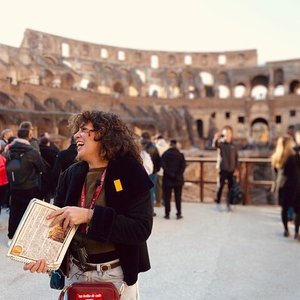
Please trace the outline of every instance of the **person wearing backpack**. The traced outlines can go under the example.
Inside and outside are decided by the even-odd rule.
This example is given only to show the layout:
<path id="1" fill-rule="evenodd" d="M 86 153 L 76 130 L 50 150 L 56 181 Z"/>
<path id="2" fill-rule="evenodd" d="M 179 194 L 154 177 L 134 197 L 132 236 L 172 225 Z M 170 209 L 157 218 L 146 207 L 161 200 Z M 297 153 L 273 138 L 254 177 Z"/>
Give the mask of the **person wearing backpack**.
<path id="1" fill-rule="evenodd" d="M 40 197 L 40 179 L 41 173 L 45 171 L 45 167 L 39 152 L 32 146 L 30 144 L 31 135 L 29 130 L 24 128 L 20 128 L 17 134 L 17 138 L 12 143 L 8 152 L 7 163 L 7 171 L 10 187 L 11 201 L 8 226 L 8 239 L 9 237 L 8 245 L 10 245 L 11 241 L 25 211 L 31 199 Z"/>

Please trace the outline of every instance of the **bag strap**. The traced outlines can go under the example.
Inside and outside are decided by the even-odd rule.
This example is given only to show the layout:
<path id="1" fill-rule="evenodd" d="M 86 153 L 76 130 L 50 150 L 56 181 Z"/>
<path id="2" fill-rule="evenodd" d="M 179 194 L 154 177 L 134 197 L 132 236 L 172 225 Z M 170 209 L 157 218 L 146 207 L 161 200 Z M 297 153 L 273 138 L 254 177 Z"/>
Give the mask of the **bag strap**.
<path id="1" fill-rule="evenodd" d="M 65 293 L 66 293 L 70 286 L 71 285 L 68 285 L 64 287 L 61 292 L 59 296 L 58 300 L 64 300 Z"/>

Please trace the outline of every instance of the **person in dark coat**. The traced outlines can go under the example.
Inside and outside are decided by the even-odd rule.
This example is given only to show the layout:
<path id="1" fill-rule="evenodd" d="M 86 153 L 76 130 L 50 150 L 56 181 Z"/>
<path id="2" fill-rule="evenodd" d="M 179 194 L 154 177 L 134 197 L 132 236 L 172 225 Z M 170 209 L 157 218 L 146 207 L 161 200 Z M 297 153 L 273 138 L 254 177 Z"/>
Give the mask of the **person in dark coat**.
<path id="1" fill-rule="evenodd" d="M 139 299 L 137 281 L 139 273 L 150 269 L 150 264 L 146 241 L 151 234 L 153 219 L 153 211 L 150 196 L 150 190 L 153 185 L 142 164 L 139 148 L 135 142 L 133 134 L 116 114 L 98 111 L 85 111 L 85 112 L 72 116 L 70 120 L 77 146 L 79 162 L 70 166 L 60 177 L 54 201 L 55 205 L 62 208 L 49 215 L 48 219 L 52 220 L 51 227 L 60 224 L 64 229 L 74 225 L 80 225 L 70 245 L 70 282 L 99 281 L 112 281 L 121 293 L 121 299 L 126 300 Z M 35 263 L 26 264 L 24 269 L 33 272 L 46 272 L 48 268 L 45 260 L 41 259 Z M 86 253 L 85 260 L 77 253 Z"/>
<path id="2" fill-rule="evenodd" d="M 170 148 L 164 152 L 161 159 L 162 163 L 163 173 L 163 195 L 165 203 L 165 218 L 168 219 L 170 218 L 171 204 L 171 198 L 172 190 L 174 190 L 176 207 L 177 213 L 177 220 L 182 218 L 181 202 L 182 188 L 184 183 L 184 179 L 183 175 L 186 165 L 185 159 L 183 154 L 178 150 L 177 145 L 177 141 L 173 139 L 170 142 Z"/>
<path id="3" fill-rule="evenodd" d="M 50 140 L 46 137 L 44 136 L 40 138 L 40 139 L 39 145 L 40 153 L 44 161 L 45 167 L 46 165 L 46 172 L 43 173 L 41 177 L 41 199 L 43 199 L 47 202 L 49 203 L 54 194 L 55 187 L 56 187 L 54 179 L 52 175 L 52 172 L 58 151 L 58 150 L 50 145 Z"/>
<path id="4" fill-rule="evenodd" d="M 52 169 L 52 177 L 54 184 L 55 188 L 56 187 L 59 179 L 60 174 L 64 172 L 67 168 L 77 161 L 76 159 L 77 155 L 77 148 L 75 139 L 72 136 L 71 141 L 71 142 L 68 148 L 64 150 L 59 151 L 56 156 L 54 165 Z"/>
<path id="5" fill-rule="evenodd" d="M 275 197 L 282 208 L 281 215 L 284 228 L 284 236 L 287 237 L 289 236 L 288 220 L 288 211 L 289 207 L 293 207 L 296 214 L 295 219 L 295 239 L 298 239 L 299 233 L 299 228 L 300 190 L 300 173 L 299 168 L 297 165 L 297 158 L 293 149 L 294 143 L 293 139 L 289 136 L 286 136 L 278 138 L 276 148 L 271 160 L 272 165 L 276 173 L 275 186 L 273 189 Z"/>
<path id="6" fill-rule="evenodd" d="M 234 183 L 234 177 L 237 177 L 238 171 L 238 150 L 236 146 L 233 142 L 233 130 L 231 126 L 226 125 L 222 130 L 222 133 L 217 132 L 214 137 L 213 143 L 213 147 L 217 148 L 218 153 L 217 160 L 217 167 L 218 173 L 217 184 L 217 188 L 215 201 L 217 204 L 219 211 L 221 201 L 222 193 L 226 180 L 228 185 L 228 194 L 226 200 L 227 210 L 231 211 L 230 203 L 230 199 L 229 195 Z"/>
<path id="7" fill-rule="evenodd" d="M 20 128 L 17 134 L 18 138 L 13 141 L 8 151 L 7 166 L 7 170 L 10 186 L 11 201 L 9 217 L 8 236 L 10 242 L 14 235 L 24 213 L 31 199 L 40 197 L 40 179 L 41 173 L 45 171 L 45 167 L 41 157 L 37 150 L 32 146 L 31 146 L 29 142 L 31 138 L 29 129 Z M 14 168 L 12 168 L 13 161 L 14 159 Z"/>

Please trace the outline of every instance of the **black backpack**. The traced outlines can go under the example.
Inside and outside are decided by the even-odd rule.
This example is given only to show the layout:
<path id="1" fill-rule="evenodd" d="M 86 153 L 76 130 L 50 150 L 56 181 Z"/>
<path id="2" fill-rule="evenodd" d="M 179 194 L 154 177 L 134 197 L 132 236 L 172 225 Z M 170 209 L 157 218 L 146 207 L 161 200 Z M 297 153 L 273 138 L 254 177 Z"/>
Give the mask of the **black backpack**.
<path id="1" fill-rule="evenodd" d="M 237 182 L 236 177 L 233 177 L 233 185 L 230 191 L 228 196 L 229 198 L 229 203 L 233 205 L 240 204 L 243 202 L 244 198 L 244 193 L 240 186 Z"/>
<path id="2" fill-rule="evenodd" d="M 15 154 L 13 158 L 8 157 L 6 164 L 6 170 L 9 180 L 9 182 L 13 185 L 19 185 L 25 182 L 26 178 L 23 177 L 21 173 L 22 158 L 24 154 L 24 153 L 17 155 L 16 157 Z"/>

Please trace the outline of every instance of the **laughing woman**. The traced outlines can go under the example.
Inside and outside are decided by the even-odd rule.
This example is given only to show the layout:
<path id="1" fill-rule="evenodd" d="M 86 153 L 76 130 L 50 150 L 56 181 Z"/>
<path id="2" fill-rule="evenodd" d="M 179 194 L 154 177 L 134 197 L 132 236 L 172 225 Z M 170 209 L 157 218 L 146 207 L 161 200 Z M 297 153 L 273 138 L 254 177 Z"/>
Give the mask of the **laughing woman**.
<path id="1" fill-rule="evenodd" d="M 112 281 L 121 293 L 121 300 L 139 300 L 139 295 L 137 282 L 139 273 L 150 269 L 150 264 L 146 241 L 150 235 L 152 229 L 153 215 L 153 210 L 150 198 L 150 190 L 153 186 L 142 164 L 139 146 L 135 143 L 133 134 L 121 120 L 118 116 L 112 113 L 97 111 L 86 111 L 71 118 L 70 123 L 76 141 L 79 162 L 72 165 L 61 175 L 56 192 L 54 203 L 61 208 L 47 217 L 52 220 L 52 226 L 60 223 L 65 229 L 73 225 L 80 225 L 70 247 L 70 258 L 67 263 L 70 267 L 69 278 L 70 282 L 99 281 Z M 44 259 L 36 263 L 26 264 L 24 269 L 33 272 L 47 272 L 47 266 Z"/>

